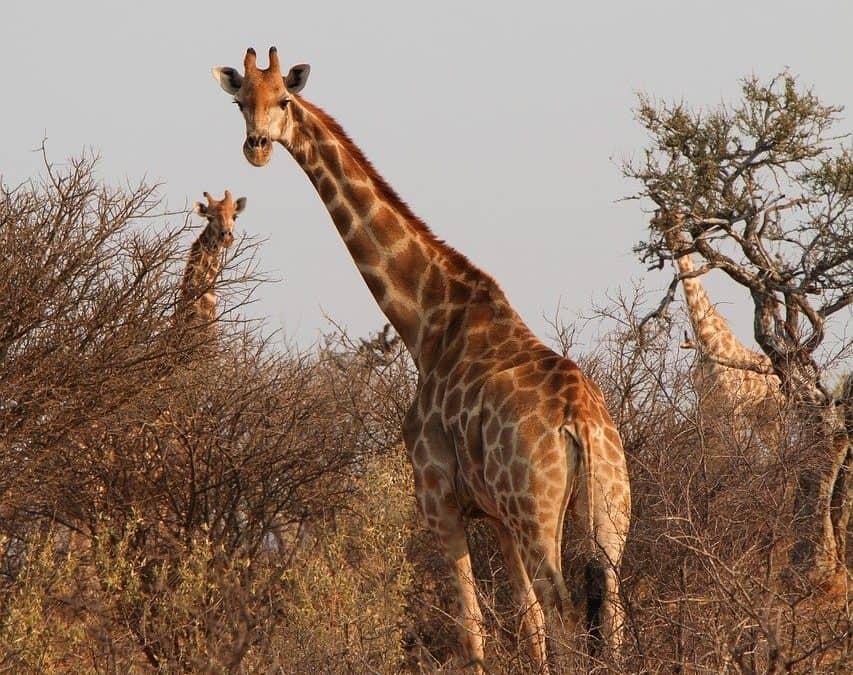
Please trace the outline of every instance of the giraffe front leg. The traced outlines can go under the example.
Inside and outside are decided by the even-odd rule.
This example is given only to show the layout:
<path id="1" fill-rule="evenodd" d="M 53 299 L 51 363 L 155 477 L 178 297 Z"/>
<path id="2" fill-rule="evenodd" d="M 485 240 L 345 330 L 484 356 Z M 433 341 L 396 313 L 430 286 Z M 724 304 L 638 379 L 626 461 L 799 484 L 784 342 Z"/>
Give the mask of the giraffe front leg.
<path id="1" fill-rule="evenodd" d="M 482 614 L 477 599 L 469 549 L 461 513 L 452 494 L 435 486 L 430 489 L 423 486 L 424 481 L 418 479 L 416 470 L 416 490 L 421 510 L 443 553 L 449 564 L 456 593 L 456 617 L 463 668 L 472 667 L 476 673 L 484 673 L 484 634 Z"/>
<path id="2" fill-rule="evenodd" d="M 445 533 L 444 552 L 452 566 L 458 602 L 458 624 L 460 644 L 462 649 L 463 667 L 472 668 L 478 673 L 484 673 L 484 638 L 483 617 L 477 600 L 470 555 L 464 530 L 449 536 Z"/>
<path id="3" fill-rule="evenodd" d="M 416 498 L 427 525 L 434 535 L 451 569 L 456 596 L 457 611 L 456 618 L 464 667 L 473 667 L 477 673 L 484 673 L 484 646 L 482 614 L 477 599 L 468 544 L 458 498 L 455 492 L 456 457 L 438 432 L 431 433 L 412 424 L 404 428 L 406 443 L 413 469 Z M 410 432 L 413 426 L 416 433 Z"/>
<path id="4" fill-rule="evenodd" d="M 532 661 L 540 672 L 547 673 L 546 624 L 544 614 L 522 560 L 512 534 L 506 526 L 496 521 L 491 521 L 497 535 L 501 552 L 513 590 L 513 597 L 521 615 L 521 632 L 518 642 L 526 645 Z"/>

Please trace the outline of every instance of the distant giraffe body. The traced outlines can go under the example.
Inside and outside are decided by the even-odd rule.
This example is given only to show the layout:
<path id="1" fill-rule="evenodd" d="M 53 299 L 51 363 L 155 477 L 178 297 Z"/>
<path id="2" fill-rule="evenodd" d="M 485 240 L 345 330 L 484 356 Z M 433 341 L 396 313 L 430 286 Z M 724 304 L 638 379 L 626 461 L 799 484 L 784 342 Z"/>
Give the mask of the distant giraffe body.
<path id="1" fill-rule="evenodd" d="M 561 568 L 563 519 L 567 510 L 588 537 L 602 577 L 600 631 L 612 646 L 620 644 L 623 616 L 618 597 L 618 569 L 629 525 L 630 493 L 623 447 L 599 388 L 572 362 L 543 345 L 522 321 L 494 280 L 433 234 L 373 169 L 369 161 L 330 116 L 296 95 L 307 77 L 308 66 L 296 66 L 282 79 L 276 50 L 270 49 L 270 68 L 258 70 L 253 49 L 246 54 L 243 76 L 229 67 L 214 69 L 223 89 L 234 95 L 248 125 L 244 154 L 256 167 L 267 163 L 275 140 L 288 149 L 314 185 L 373 296 L 409 350 L 420 374 L 415 399 L 405 418 L 403 436 L 413 468 L 417 503 L 452 567 L 459 599 L 458 622 L 466 663 L 483 668 L 482 615 L 476 598 L 464 521 L 467 516 L 486 517 L 494 525 L 513 584 L 514 597 L 523 609 L 524 636 L 541 672 L 547 671 L 545 634 L 571 628 L 576 613 Z"/>
<path id="2" fill-rule="evenodd" d="M 204 338 L 215 337 L 216 307 L 217 302 L 215 286 L 220 271 L 224 251 L 233 244 L 234 221 L 246 206 L 246 197 L 233 201 L 230 191 L 226 190 L 222 201 L 217 201 L 208 192 L 203 193 L 208 203 L 195 202 L 193 211 L 207 219 L 207 224 L 191 246 L 180 286 L 176 311 L 173 318 L 174 324 L 188 341 L 189 353 L 199 348 L 207 349 L 213 345 L 213 341 Z M 166 408 L 149 426 L 149 431 L 156 433 L 173 423 L 170 410 Z M 200 342 L 194 335 L 201 331 L 203 338 Z"/>
<path id="3" fill-rule="evenodd" d="M 240 198 L 235 203 L 227 189 L 222 201 L 215 200 L 206 191 L 207 205 L 195 202 L 194 211 L 208 219 L 206 227 L 191 246 L 179 291 L 177 310 L 173 319 L 176 325 L 195 330 L 213 330 L 216 303 L 215 282 L 220 271 L 222 252 L 233 243 L 234 220 L 246 205 L 246 198 Z M 171 412 L 166 408 L 150 423 L 140 425 L 131 435 L 132 439 L 141 438 L 145 444 L 146 431 L 158 431 L 171 424 Z M 91 538 L 80 529 L 69 529 L 69 549 L 75 552 L 78 558 L 84 559 L 84 552 L 92 546 Z M 93 566 L 86 564 L 82 568 L 91 578 L 85 582 L 89 585 L 96 576 Z M 114 448 L 108 444 L 108 465 L 115 467 L 116 461 Z M 89 429 L 106 435 L 106 430 L 98 423 L 92 423 Z M 156 480 L 163 468 L 158 468 L 155 475 L 150 475 L 149 480 Z M 88 445 L 79 441 L 73 441 L 82 449 L 86 449 Z M 100 486 L 99 492 L 103 495 L 106 487 Z M 166 517 L 162 514 L 158 522 L 164 522 Z"/>
<path id="4" fill-rule="evenodd" d="M 727 321 L 711 302 L 698 276 L 689 276 L 695 273 L 695 267 L 680 229 L 680 220 L 676 218 L 673 222 L 665 222 L 664 239 L 675 259 L 679 273 L 683 276 L 682 285 L 695 342 L 689 345 L 696 348 L 698 361 L 694 376 L 697 390 L 717 413 L 722 411 L 739 416 L 746 416 L 759 423 L 768 422 L 768 418 L 775 418 L 784 400 L 780 379 L 774 374 L 771 361 L 766 355 L 749 349 L 739 341 Z"/>
<path id="5" fill-rule="evenodd" d="M 208 223 L 201 233 L 191 246 L 180 288 L 178 307 L 178 319 L 186 325 L 198 328 L 213 328 L 216 317 L 216 302 L 215 283 L 221 269 L 223 251 L 232 245 L 234 221 L 244 208 L 246 201 L 245 197 L 233 201 L 230 191 L 226 190 L 223 200 L 217 201 L 208 192 L 203 193 L 208 203 L 195 202 L 194 211 L 207 219 Z"/>

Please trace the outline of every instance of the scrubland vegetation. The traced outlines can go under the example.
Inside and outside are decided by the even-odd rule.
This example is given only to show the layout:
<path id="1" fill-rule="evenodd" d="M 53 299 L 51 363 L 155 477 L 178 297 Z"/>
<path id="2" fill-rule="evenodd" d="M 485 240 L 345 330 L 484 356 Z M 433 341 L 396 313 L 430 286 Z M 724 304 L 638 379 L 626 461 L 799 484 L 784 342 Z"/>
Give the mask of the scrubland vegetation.
<path id="1" fill-rule="evenodd" d="M 48 166 L 42 177 L 0 193 L 0 669 L 11 672 L 269 672 L 379 673 L 453 671 L 456 634 L 448 612 L 445 565 L 416 511 L 410 470 L 400 439 L 401 421 L 416 386 L 416 374 L 401 344 L 386 333 L 353 338 L 338 330 L 313 349 L 287 348 L 241 315 L 262 277 L 255 262 L 258 243 L 245 239 L 230 249 L 217 290 L 220 300 L 216 334 L 189 329 L 172 318 L 191 227 L 183 214 L 163 214 L 158 190 L 144 185 L 116 190 L 101 182 L 91 157 Z M 772 442 L 724 409 L 710 415 L 690 377 L 694 355 L 677 347 L 687 320 L 670 309 L 646 320 L 659 298 L 637 288 L 592 311 L 585 327 L 598 335 L 588 350 L 571 346 L 573 326 L 555 325 L 554 349 L 566 349 L 602 387 L 624 442 L 633 489 L 632 526 L 621 570 L 627 639 L 621 654 L 602 653 L 580 632 L 564 649 L 582 672 L 848 672 L 853 646 L 849 585 L 850 436 L 853 420 L 849 389 L 836 406 L 827 377 L 850 357 L 842 320 L 816 343 L 790 330 L 773 347 L 773 362 L 796 383 L 814 362 L 811 397 L 790 396 Z M 717 187 L 694 180 L 689 160 L 708 178 L 732 149 L 687 115 L 662 121 L 649 103 L 640 117 L 680 136 L 664 150 L 689 161 L 662 175 L 636 176 L 670 209 L 699 214 L 687 225 L 706 242 L 710 217 L 738 224 L 756 196 L 730 194 L 731 203 L 705 199 Z M 486 523 L 471 522 L 470 540 L 486 624 L 489 673 L 525 672 L 529 661 L 516 642 L 517 619 L 494 538 Z M 819 221 L 806 272 L 820 266 L 820 250 L 839 259 L 803 297 L 823 294 L 833 306 L 851 293 L 850 262 L 838 255 L 852 226 L 853 178 L 849 151 L 809 175 L 817 195 L 823 188 L 835 221 Z M 573 588 L 583 589 L 583 569 L 567 532 L 565 566 Z M 763 157 L 781 157 L 773 147 L 753 156 L 742 129 L 739 180 Z M 807 125 L 814 110 L 798 118 L 787 116 L 764 139 L 771 143 Z M 823 518 L 835 542 L 831 562 L 821 558 L 826 530 L 813 524 Z M 808 156 L 792 152 L 792 163 L 824 158 L 823 150 Z M 811 320 L 808 310 L 795 299 L 787 305 Z M 780 204 L 761 200 L 755 217 Z M 779 225 L 777 243 L 792 240 Z"/>

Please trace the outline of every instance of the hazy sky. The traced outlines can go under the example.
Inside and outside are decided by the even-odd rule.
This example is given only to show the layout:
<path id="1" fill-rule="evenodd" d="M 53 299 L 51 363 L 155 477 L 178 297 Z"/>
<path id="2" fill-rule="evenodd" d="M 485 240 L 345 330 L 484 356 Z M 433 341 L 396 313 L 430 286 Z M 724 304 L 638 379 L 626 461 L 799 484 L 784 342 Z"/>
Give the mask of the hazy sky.
<path id="1" fill-rule="evenodd" d="M 644 147 L 644 136 L 632 113 L 638 91 L 704 106 L 735 99 L 744 74 L 772 75 L 787 66 L 830 104 L 853 104 L 853 3 L 845 2 L 526 2 L 323 2 L 49 2 L 4 0 L 0 25 L 0 61 L 4 66 L 0 144 L 0 173 L 9 185 L 40 171 L 40 157 L 32 151 L 46 134 L 51 159 L 59 161 L 89 146 L 102 154 L 101 174 L 111 182 L 144 177 L 165 183 L 163 192 L 172 208 L 193 202 L 205 189 L 219 195 L 226 187 L 249 200 L 238 227 L 267 238 L 260 267 L 281 280 L 263 288 L 255 311 L 293 340 L 307 346 L 329 327 L 323 312 L 358 335 L 378 328 L 384 321 L 308 180 L 282 147 L 263 169 L 251 168 L 240 152 L 245 128 L 241 116 L 209 73 L 213 65 L 241 66 L 246 47 L 254 45 L 264 66 L 268 45 L 277 44 L 285 68 L 296 62 L 310 62 L 313 71 L 303 95 L 335 116 L 393 186 L 434 231 L 497 278 L 523 317 L 543 337 L 549 334 L 545 319 L 560 305 L 569 322 L 618 287 L 643 278 L 651 289 L 667 285 L 669 273 L 646 274 L 630 249 L 644 234 L 646 218 L 637 202 L 615 203 L 637 187 L 620 177 L 619 162 Z M 751 338 L 749 302 L 724 280 L 710 279 L 708 286 L 745 341 Z M 849 112 L 843 130 L 853 128 Z"/>

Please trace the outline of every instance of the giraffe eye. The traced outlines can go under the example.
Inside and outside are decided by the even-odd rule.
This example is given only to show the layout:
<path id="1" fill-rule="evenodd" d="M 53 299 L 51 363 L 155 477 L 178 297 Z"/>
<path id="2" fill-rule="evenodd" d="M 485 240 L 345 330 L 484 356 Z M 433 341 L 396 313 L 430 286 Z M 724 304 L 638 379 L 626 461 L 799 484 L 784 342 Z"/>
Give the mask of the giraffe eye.
<path id="1" fill-rule="evenodd" d="M 290 102 L 289 99 L 284 98 L 279 101 L 279 105 L 282 110 L 284 110 Z"/>

